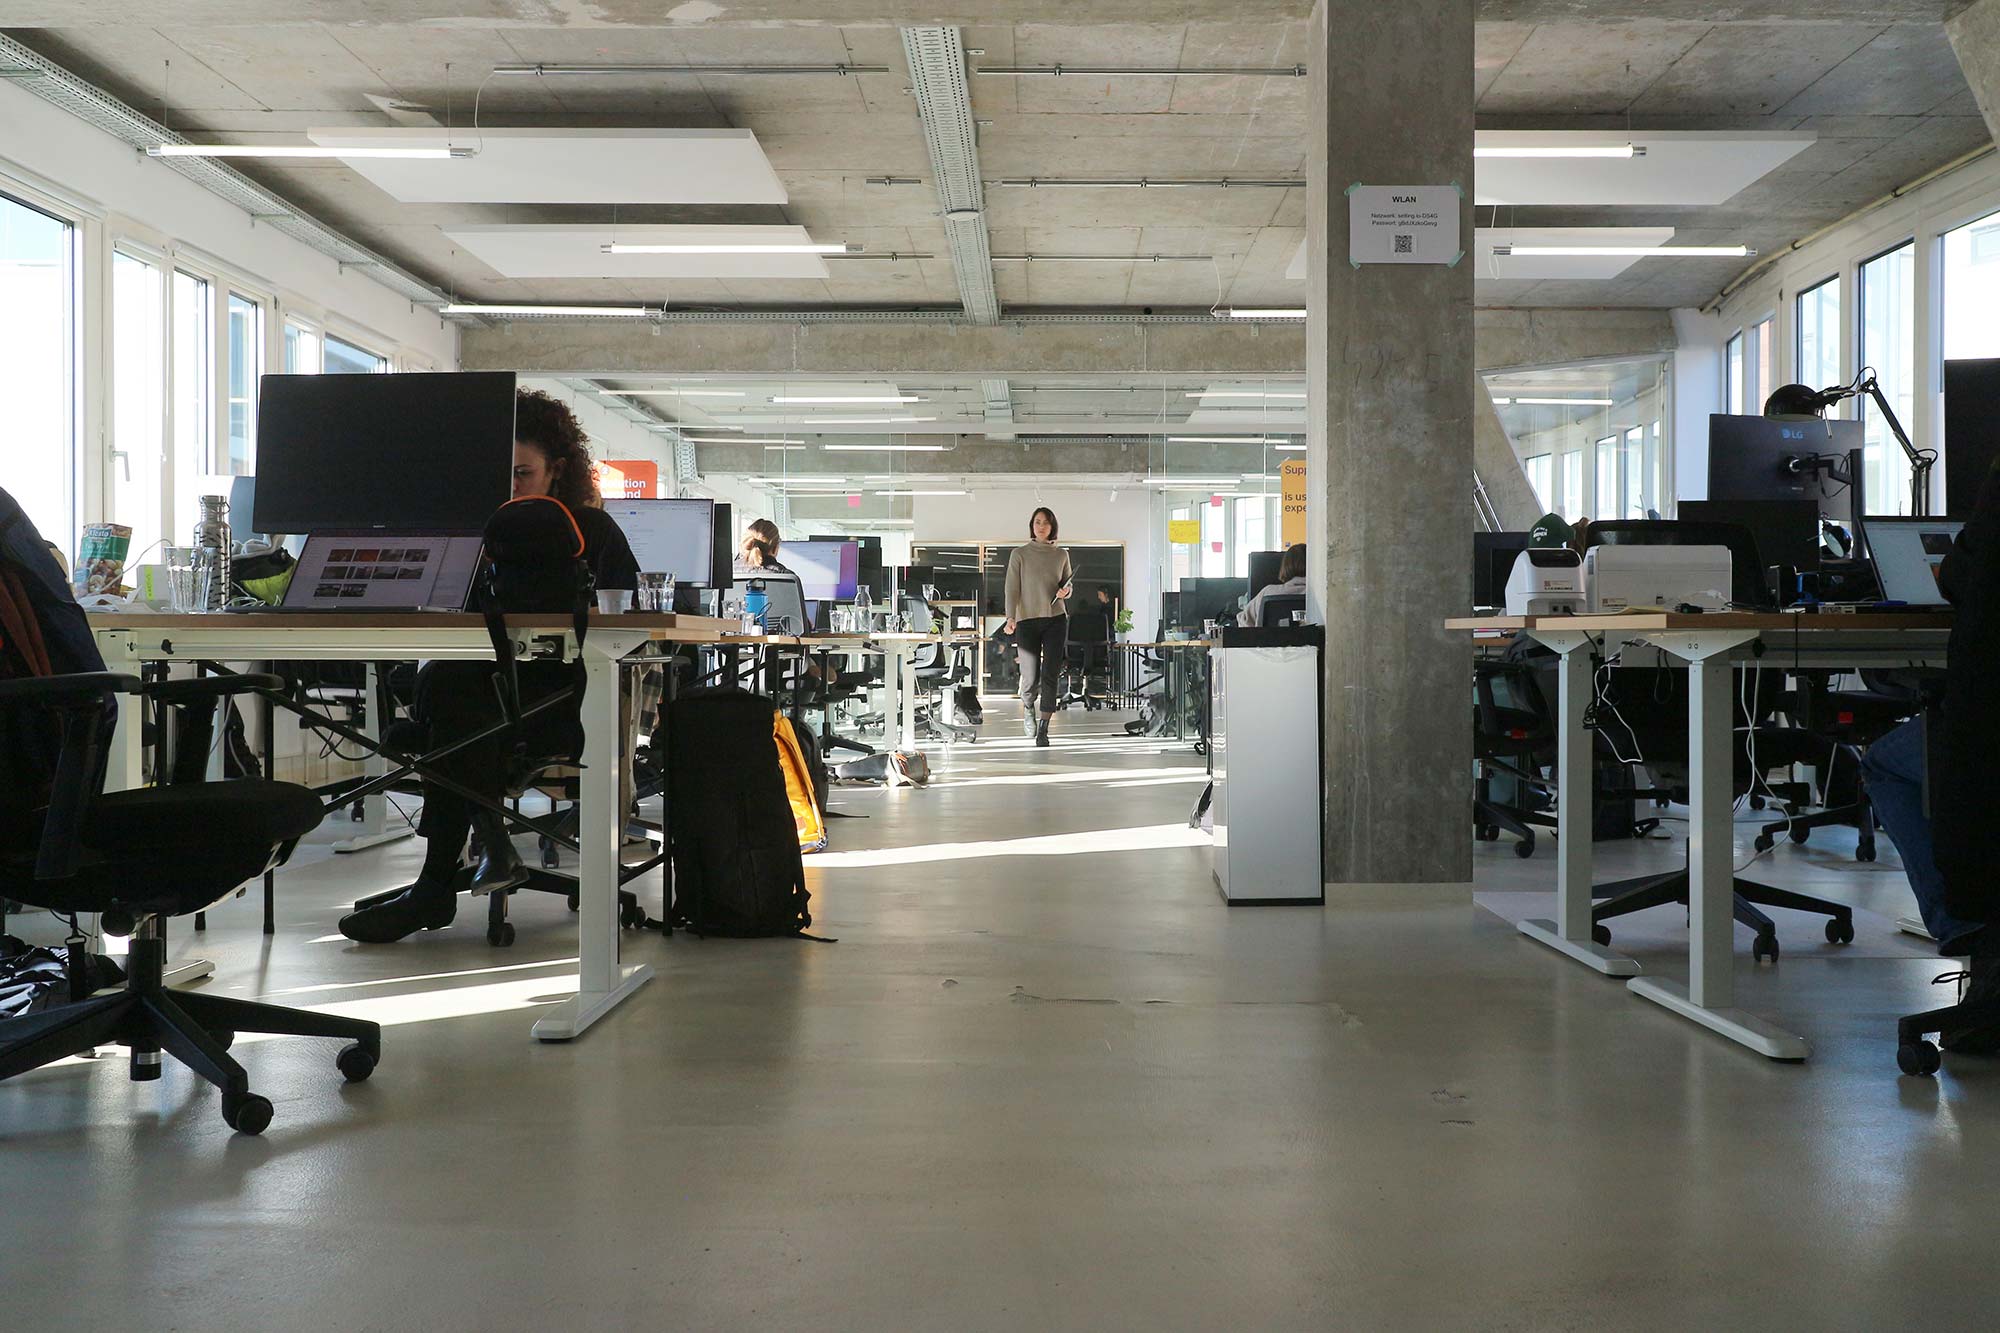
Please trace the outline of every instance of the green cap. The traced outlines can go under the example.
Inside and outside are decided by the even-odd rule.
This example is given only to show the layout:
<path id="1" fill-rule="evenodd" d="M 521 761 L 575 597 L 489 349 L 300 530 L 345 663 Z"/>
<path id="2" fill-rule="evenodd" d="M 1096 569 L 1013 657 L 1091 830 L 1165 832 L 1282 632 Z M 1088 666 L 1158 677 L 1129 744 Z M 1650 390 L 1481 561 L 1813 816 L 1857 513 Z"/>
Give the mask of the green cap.
<path id="1" fill-rule="evenodd" d="M 1574 535 L 1574 528 L 1557 513 L 1551 512 L 1537 520 L 1530 530 L 1529 546 L 1533 548 L 1553 548 L 1568 546 Z"/>

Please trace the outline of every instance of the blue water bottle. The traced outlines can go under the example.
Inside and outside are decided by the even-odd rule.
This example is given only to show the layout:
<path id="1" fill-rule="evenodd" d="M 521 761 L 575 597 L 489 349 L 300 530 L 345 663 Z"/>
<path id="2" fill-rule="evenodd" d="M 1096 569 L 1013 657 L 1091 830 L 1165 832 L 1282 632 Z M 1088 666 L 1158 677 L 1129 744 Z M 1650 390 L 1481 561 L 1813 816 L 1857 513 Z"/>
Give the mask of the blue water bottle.
<path id="1" fill-rule="evenodd" d="M 768 597 L 761 584 L 752 582 L 749 586 L 744 597 L 744 607 L 746 614 L 760 627 L 765 627 L 766 614 L 768 605 Z"/>

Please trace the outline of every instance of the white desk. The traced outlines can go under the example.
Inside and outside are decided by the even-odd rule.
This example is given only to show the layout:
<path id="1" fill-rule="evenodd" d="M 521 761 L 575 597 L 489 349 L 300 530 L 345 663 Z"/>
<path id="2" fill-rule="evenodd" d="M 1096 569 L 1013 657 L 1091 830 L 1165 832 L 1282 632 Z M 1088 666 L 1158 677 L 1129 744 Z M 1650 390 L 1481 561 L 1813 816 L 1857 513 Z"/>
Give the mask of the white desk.
<path id="1" fill-rule="evenodd" d="M 1811 1053 L 1808 1041 L 1734 1005 L 1733 674 L 1738 664 L 1781 669 L 1844 669 L 1943 665 L 1951 620 L 1949 616 L 1755 613 L 1658 614 L 1451 619 L 1446 628 L 1487 633 L 1524 631 L 1559 654 L 1557 919 L 1523 921 L 1521 932 L 1606 975 L 1628 978 L 1627 989 L 1776 1060 L 1803 1060 Z M 1655 646 L 1688 675 L 1690 950 L 1687 982 L 1641 975 L 1638 962 L 1592 941 L 1592 746 L 1582 718 L 1592 696 L 1591 645 L 1600 643 L 1608 656 L 1628 642 Z"/>
<path id="2" fill-rule="evenodd" d="M 545 1011 L 532 1028 L 537 1040 L 558 1041 L 576 1037 L 651 977 L 650 965 L 620 965 L 617 901 L 624 820 L 619 791 L 620 665 L 648 641 L 723 642 L 725 622 L 675 615 L 593 615 L 583 648 L 586 687 L 580 710 L 584 738 L 578 890 L 579 983 L 577 996 Z M 97 614 L 90 620 L 109 670 L 136 674 L 142 662 L 207 661 L 299 661 L 492 660 L 492 645 L 482 617 L 467 614 L 417 613 L 404 615 L 272 612 L 240 615 Z M 119 790 L 143 783 L 142 750 L 134 696 L 121 695 L 106 787 Z M 508 616 L 518 652 L 525 656 L 536 643 L 557 643 L 564 660 L 575 656 L 578 648 L 565 616 Z"/>

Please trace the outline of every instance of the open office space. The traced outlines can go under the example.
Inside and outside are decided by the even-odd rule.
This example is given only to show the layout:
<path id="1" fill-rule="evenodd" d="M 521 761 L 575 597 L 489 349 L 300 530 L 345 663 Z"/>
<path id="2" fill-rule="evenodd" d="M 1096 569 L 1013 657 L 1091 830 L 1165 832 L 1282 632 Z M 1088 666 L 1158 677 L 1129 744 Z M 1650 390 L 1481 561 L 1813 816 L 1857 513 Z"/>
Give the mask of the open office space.
<path id="1" fill-rule="evenodd" d="M 255 1329 L 1988 1326 L 2000 1130 L 2000 707 L 2000 0 L 1265 0 L 423 5 L 413 0 L 0 0 L 0 1268 L 13 1321 Z"/>

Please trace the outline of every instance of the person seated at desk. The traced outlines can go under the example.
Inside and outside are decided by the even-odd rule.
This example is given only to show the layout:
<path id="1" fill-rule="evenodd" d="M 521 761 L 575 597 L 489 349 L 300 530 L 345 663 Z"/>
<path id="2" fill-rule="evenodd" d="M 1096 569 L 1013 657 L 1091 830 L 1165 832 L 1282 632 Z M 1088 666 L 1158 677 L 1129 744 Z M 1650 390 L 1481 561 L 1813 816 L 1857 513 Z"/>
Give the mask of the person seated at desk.
<path id="1" fill-rule="evenodd" d="M 2000 819 L 2000 691 L 1995 688 L 1995 670 L 2000 667 L 2000 462 L 1984 481 L 1976 507 L 1942 566 L 1939 585 L 1956 612 L 1948 643 L 1943 709 L 1910 721 L 1868 747 L 1862 767 L 1870 801 L 1901 855 L 1926 928 L 1938 941 L 1942 956 L 1969 956 L 1968 1004 L 2000 998 L 2000 880 L 1992 839 Z M 1943 1048 L 1963 1054 L 2000 1053 L 2000 1026 L 1941 1033 Z M 1929 814 L 1925 809 L 1927 757 L 1929 761 Z"/>
<path id="2" fill-rule="evenodd" d="M 1266 600 L 1273 597 L 1307 596 L 1306 579 L 1306 547 L 1302 544 L 1295 544 L 1285 549 L 1278 572 L 1279 581 L 1260 590 L 1236 619 L 1238 626 L 1253 627 L 1261 626 Z"/>
<path id="3" fill-rule="evenodd" d="M 779 561 L 778 554 L 782 544 L 781 534 L 775 524 L 766 519 L 756 519 L 748 525 L 739 545 L 737 565 L 739 573 L 753 578 L 757 573 L 780 574 L 793 574 L 791 570 Z"/>
<path id="4" fill-rule="evenodd" d="M 452 923 L 456 909 L 454 885 L 470 830 L 479 827 L 482 856 L 471 880 L 475 892 L 506 891 L 527 880 L 529 872 L 513 848 L 504 819 L 427 780 L 418 831 L 429 843 L 419 878 L 393 900 L 342 917 L 340 933 L 360 943 L 388 943 L 423 929 L 439 929 Z M 568 406 L 538 390 L 521 390 L 517 397 L 513 475 L 513 497 L 552 495 L 571 511 L 585 541 L 584 557 L 599 589 L 630 590 L 637 588 L 638 563 L 620 527 L 602 508 L 587 438 Z M 501 707 L 493 685 L 494 664 L 483 661 L 428 662 L 417 674 L 413 713 L 429 729 L 428 748 L 434 749 L 501 721 Z M 499 801 L 506 785 L 506 755 L 519 737 L 503 732 L 459 749 L 433 766 L 450 780 Z M 569 753 L 577 744 L 578 705 L 573 702 L 524 721 L 530 753 Z M 572 683 L 573 675 L 567 664 L 538 661 L 518 664 L 521 702 L 525 706 Z"/>

